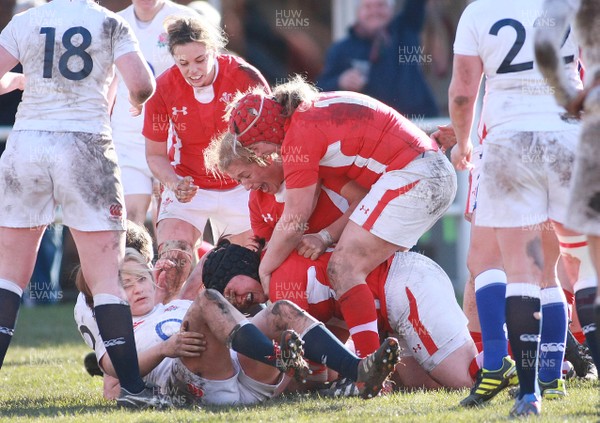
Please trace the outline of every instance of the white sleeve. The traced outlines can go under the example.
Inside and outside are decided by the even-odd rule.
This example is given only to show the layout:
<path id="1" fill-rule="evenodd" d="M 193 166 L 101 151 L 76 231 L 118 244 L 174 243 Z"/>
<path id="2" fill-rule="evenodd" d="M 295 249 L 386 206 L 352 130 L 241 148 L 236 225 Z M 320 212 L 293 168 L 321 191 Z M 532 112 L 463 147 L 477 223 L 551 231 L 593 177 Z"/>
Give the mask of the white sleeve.
<path id="1" fill-rule="evenodd" d="M 113 49 L 113 61 L 125 54 L 136 51 L 140 51 L 139 43 L 133 31 L 127 21 L 122 16 L 114 15 L 117 17 L 116 21 L 117 23 L 114 30 L 113 37 L 114 42 Z"/>
<path id="2" fill-rule="evenodd" d="M 474 7 L 476 3 L 471 3 L 463 12 L 458 24 L 453 49 L 455 54 L 471 56 L 479 56 L 477 32 L 475 22 L 476 17 L 474 11 Z"/>
<path id="3" fill-rule="evenodd" d="M 16 32 L 16 28 L 19 26 L 15 24 L 15 18 L 13 18 L 4 29 L 0 34 L 0 45 L 4 48 L 13 56 L 17 59 L 20 59 L 19 49 L 18 46 Z"/>

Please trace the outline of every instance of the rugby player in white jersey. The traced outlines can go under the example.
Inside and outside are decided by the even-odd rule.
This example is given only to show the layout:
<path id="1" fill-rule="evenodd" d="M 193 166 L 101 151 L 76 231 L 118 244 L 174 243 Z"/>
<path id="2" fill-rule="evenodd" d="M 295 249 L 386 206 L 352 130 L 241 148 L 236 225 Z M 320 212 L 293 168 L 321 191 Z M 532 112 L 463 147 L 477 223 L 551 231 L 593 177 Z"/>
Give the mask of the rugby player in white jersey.
<path id="1" fill-rule="evenodd" d="M 600 132 L 600 38 L 598 31 L 598 23 L 600 19 L 600 3 L 592 0 L 545 0 L 546 21 L 540 20 L 537 25 L 535 45 L 537 63 L 541 71 L 555 90 L 555 96 L 559 104 L 567 109 L 571 114 L 576 115 L 583 111 L 581 131 L 570 194 L 567 226 L 577 229 L 586 234 L 590 249 L 591 257 L 573 255 L 580 263 L 581 268 L 586 270 L 591 274 L 587 281 L 576 284 L 575 289 L 576 307 L 586 340 L 596 367 L 600 366 L 600 339 L 597 332 L 600 325 L 600 292 L 597 288 L 597 282 L 600 272 L 600 174 L 597 150 Z M 561 35 L 569 25 L 573 25 L 579 40 L 585 68 L 584 89 L 580 90 L 578 86 L 571 83 L 560 64 Z"/>
<path id="2" fill-rule="evenodd" d="M 552 222 L 561 243 L 561 253 L 568 254 L 580 246 L 578 234 L 562 227 L 566 217 L 566 200 L 579 127 L 564 116 L 564 112 L 553 99 L 552 91 L 534 65 L 534 22 L 543 13 L 542 0 L 497 2 L 488 0 L 480 0 L 467 6 L 459 22 L 454 48 L 454 69 L 449 91 L 450 116 L 457 136 L 457 145 L 452 152 L 452 161 L 458 170 L 470 168 L 472 149 L 469 135 L 473 122 L 474 108 L 482 75 L 487 77 L 481 125 L 486 134 L 483 152 L 483 164 L 477 200 L 476 226 L 494 227 L 507 277 L 506 298 L 506 313 L 508 334 L 519 377 L 520 392 L 510 415 L 540 414 L 541 409 L 540 389 L 559 396 L 565 392 L 560 373 L 566 333 L 566 307 L 564 295 L 556 282 L 555 272 L 544 272 L 544 256 L 550 257 L 542 248 L 542 235 L 546 222 Z M 577 62 L 578 49 L 572 32 L 565 34 L 561 54 L 570 79 L 576 84 L 578 79 Z M 537 378 L 538 351 L 541 330 L 541 362 L 549 365 Z M 485 370 L 492 371 L 504 372 L 502 368 Z"/>
<path id="3" fill-rule="evenodd" d="M 122 388 L 117 405 L 138 408 L 169 405 L 166 401 L 153 393 L 140 377 L 129 306 L 118 281 L 118 270 L 124 249 L 123 197 L 118 167 L 110 133 L 107 93 L 116 65 L 128 88 L 130 104 L 137 109 L 152 95 L 154 88 L 152 77 L 130 28 L 122 18 L 89 0 L 56 0 L 14 16 L 0 35 L 0 78 L 20 61 L 27 82 L 14 127 L 0 161 L 0 277 L 0 366 L 3 361 L 13 334 L 22 293 L 30 280 L 39 243 L 46 226 L 53 223 L 55 206 L 62 205 L 63 223 L 69 226 L 79 252 L 82 268 L 94 297 L 96 320 Z"/>
<path id="4" fill-rule="evenodd" d="M 132 308 L 134 330 L 139 352 L 141 370 L 147 380 L 158 386 L 171 397 L 174 404 L 183 405 L 223 404 L 232 405 L 245 405 L 264 401 L 281 392 L 288 380 L 283 379 L 280 372 L 292 370 L 306 375 L 307 365 L 301 356 L 302 342 L 295 330 L 307 340 L 305 344 L 306 355 L 320 360 L 327 356 L 327 365 L 347 377 L 358 382 L 362 396 L 368 398 L 377 395 L 383 382 L 393 370 L 399 354 L 398 341 L 389 337 L 377 352 L 361 360 L 347 350 L 317 321 L 301 309 L 286 300 L 271 305 L 249 320 L 215 290 L 204 290 L 191 301 L 177 299 L 165 304 L 155 302 L 155 287 L 150 267 L 144 257 L 136 250 L 127 248 L 121 272 L 121 280 Z M 74 312 L 81 334 L 90 347 L 94 348 L 102 369 L 108 374 L 114 374 L 111 363 L 95 333 L 93 320 L 85 303 L 79 301 Z M 256 252 L 240 247 L 235 267 L 244 274 L 249 271 L 256 273 L 258 268 L 258 256 Z M 273 344 L 271 339 L 280 340 L 279 344 Z M 212 275 L 213 280 L 221 275 Z"/>

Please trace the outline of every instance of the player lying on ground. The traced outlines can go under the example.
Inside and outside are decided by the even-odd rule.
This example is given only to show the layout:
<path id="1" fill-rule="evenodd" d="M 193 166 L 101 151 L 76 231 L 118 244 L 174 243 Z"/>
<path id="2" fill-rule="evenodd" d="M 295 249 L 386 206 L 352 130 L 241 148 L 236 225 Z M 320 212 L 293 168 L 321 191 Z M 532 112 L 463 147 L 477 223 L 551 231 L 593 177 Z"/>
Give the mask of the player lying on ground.
<path id="1" fill-rule="evenodd" d="M 383 332 L 391 333 L 398 337 L 404 349 L 401 366 L 397 367 L 397 380 L 403 388 L 469 387 L 474 383 L 469 373 L 469 367 L 477 353 L 466 326 L 466 319 L 456 301 L 451 282 L 441 268 L 430 259 L 420 254 L 404 251 L 395 255 L 368 275 L 367 283 L 378 305 L 379 325 Z M 272 301 L 285 298 L 299 305 L 321 321 L 326 322 L 333 317 L 342 317 L 325 269 L 332 253 L 327 252 L 315 261 L 302 257 L 294 251 L 272 275 L 269 295 Z M 234 305 L 243 310 L 252 304 L 260 303 L 267 300 L 258 278 L 260 251 L 232 244 L 225 240 L 220 240 L 216 248 L 206 255 L 202 265 L 203 279 L 206 287 L 222 292 Z"/>
<path id="2" fill-rule="evenodd" d="M 363 397 L 368 398 L 377 395 L 384 381 L 394 369 L 399 353 L 397 340 L 389 337 L 375 353 L 361 360 L 349 351 L 317 321 L 295 305 L 286 301 L 276 302 L 253 317 L 251 322 L 214 290 L 203 290 L 194 301 L 176 300 L 168 304 L 154 304 L 154 286 L 151 270 L 142 256 L 134 250 L 128 248 L 121 272 L 121 280 L 134 315 L 134 332 L 139 343 L 140 367 L 146 381 L 154 383 L 181 405 L 200 404 L 250 404 L 267 400 L 282 390 L 287 382 L 279 372 L 293 369 L 301 373 L 307 369 L 306 362 L 301 358 L 302 342 L 294 330 L 305 340 L 305 357 L 315 361 L 325 359 L 330 368 L 357 382 Z M 102 351 L 102 343 L 90 338 L 90 331 L 81 331 L 89 346 L 95 347 L 102 369 L 109 374 L 113 374 L 111 362 Z M 283 340 L 279 346 L 270 340 Z"/>

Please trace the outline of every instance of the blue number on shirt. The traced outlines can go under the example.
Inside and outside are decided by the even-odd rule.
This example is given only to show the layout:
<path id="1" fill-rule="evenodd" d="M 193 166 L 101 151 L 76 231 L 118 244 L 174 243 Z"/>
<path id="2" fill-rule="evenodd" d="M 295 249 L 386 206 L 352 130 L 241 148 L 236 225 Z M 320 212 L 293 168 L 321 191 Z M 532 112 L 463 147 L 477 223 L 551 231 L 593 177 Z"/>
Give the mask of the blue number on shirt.
<path id="1" fill-rule="evenodd" d="M 91 33 L 84 27 L 78 26 L 70 28 L 63 34 L 62 43 L 66 50 L 59 59 L 58 68 L 61 75 L 70 80 L 81 80 L 89 76 L 93 68 L 93 58 L 84 50 L 91 45 L 92 39 Z M 40 33 L 46 35 L 45 44 L 43 74 L 43 78 L 52 78 L 52 72 L 54 52 L 54 48 L 56 28 L 50 27 L 41 27 Z M 83 67 L 78 71 L 73 71 L 68 68 L 68 61 L 73 56 L 80 57 L 83 62 Z M 81 43 L 77 46 L 73 44 L 73 37 L 79 33 L 82 38 Z"/>
<path id="2" fill-rule="evenodd" d="M 511 73 L 533 69 L 533 61 L 529 61 L 520 63 L 513 64 L 512 62 L 523 46 L 526 38 L 526 30 L 522 23 L 516 20 L 507 18 L 497 21 L 490 29 L 489 34 L 496 36 L 498 35 L 500 29 L 506 26 L 512 27 L 516 32 L 516 38 L 514 43 L 495 73 L 502 74 Z M 566 64 L 573 62 L 575 56 L 571 55 L 569 56 L 563 57 L 565 65 Z M 564 45 L 570 33 L 570 27 L 563 40 L 561 47 Z"/>

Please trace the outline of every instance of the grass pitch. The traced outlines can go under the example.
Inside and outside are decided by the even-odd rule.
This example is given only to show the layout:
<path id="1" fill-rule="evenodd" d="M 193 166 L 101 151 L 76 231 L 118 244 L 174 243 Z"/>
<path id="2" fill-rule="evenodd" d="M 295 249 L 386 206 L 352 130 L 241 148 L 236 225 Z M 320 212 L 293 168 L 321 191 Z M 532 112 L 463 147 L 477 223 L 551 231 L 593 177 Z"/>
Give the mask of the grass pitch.
<path id="1" fill-rule="evenodd" d="M 358 422 L 362 423 L 395 421 L 410 422 L 483 422 L 507 421 L 513 401 L 506 392 L 502 393 L 484 408 L 468 410 L 458 406 L 458 402 L 467 394 L 467 390 L 457 391 L 418 392 L 407 394 L 395 394 L 366 401 L 358 399 L 325 399 L 314 396 L 290 396 L 278 398 L 261 405 L 249 407 L 207 407 L 200 410 L 181 410 L 132 412 L 120 410 L 102 398 L 102 384 L 100 378 L 88 376 L 83 367 L 82 361 L 88 349 L 78 334 L 72 316 L 72 304 L 62 304 L 57 306 L 22 309 L 13 342 L 0 372 L 0 421 L 13 422 L 36 421 L 69 422 L 185 422 L 189 421 L 256 422 Z M 547 422 L 595 422 L 600 420 L 599 411 L 598 382 L 576 380 L 568 382 L 569 396 L 562 401 L 544 401 L 542 417 L 534 421 Z"/>

